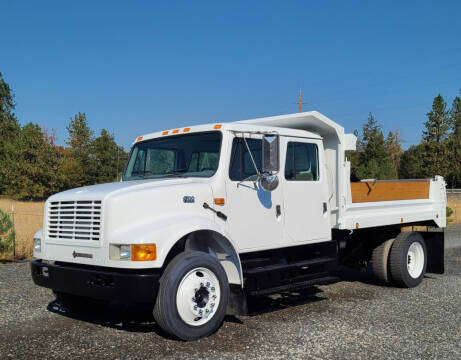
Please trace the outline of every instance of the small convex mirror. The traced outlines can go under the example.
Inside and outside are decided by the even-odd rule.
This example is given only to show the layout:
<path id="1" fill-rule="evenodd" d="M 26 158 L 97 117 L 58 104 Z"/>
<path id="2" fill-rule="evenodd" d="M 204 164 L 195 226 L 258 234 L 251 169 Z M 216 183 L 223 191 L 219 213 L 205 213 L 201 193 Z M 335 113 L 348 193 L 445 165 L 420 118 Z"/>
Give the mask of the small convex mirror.
<path id="1" fill-rule="evenodd" d="M 264 135 L 262 141 L 262 172 L 264 173 L 271 174 L 275 173 L 279 171 L 279 135 Z"/>
<path id="2" fill-rule="evenodd" d="M 279 182 L 278 176 L 274 174 L 275 175 L 264 173 L 263 173 L 260 179 L 260 184 L 263 189 L 267 191 L 271 191 L 275 190 L 278 186 Z"/>

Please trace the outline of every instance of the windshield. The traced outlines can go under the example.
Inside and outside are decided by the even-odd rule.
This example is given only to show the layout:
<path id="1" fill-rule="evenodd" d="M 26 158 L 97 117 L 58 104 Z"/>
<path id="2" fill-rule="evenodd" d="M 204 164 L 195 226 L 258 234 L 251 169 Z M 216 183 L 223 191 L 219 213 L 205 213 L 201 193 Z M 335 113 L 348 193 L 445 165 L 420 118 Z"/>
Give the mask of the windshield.
<path id="1" fill-rule="evenodd" d="M 222 136 L 220 132 L 208 132 L 204 133 L 181 135 L 153 139 L 137 143 L 133 146 L 129 160 L 123 176 L 123 181 L 153 178 L 181 176 L 179 177 L 211 177 L 216 171 L 218 167 L 221 142 Z"/>

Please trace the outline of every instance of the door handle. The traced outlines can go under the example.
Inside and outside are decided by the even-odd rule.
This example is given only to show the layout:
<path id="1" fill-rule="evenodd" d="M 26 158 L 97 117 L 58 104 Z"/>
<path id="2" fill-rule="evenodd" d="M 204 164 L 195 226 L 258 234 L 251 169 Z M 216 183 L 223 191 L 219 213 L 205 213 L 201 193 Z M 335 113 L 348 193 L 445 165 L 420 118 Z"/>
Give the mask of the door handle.
<path id="1" fill-rule="evenodd" d="M 281 207 L 280 205 L 276 205 L 276 216 L 277 218 L 281 216 Z"/>
<path id="2" fill-rule="evenodd" d="M 327 203 L 325 202 L 323 202 L 323 213 L 326 213 L 327 211 Z"/>

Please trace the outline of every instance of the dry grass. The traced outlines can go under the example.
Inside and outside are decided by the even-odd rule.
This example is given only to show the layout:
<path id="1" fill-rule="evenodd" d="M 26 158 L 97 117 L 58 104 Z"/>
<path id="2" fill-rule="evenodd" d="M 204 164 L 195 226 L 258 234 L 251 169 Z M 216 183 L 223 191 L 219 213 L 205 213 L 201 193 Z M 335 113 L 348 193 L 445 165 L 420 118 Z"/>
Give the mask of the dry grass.
<path id="1" fill-rule="evenodd" d="M 16 234 L 16 258 L 29 258 L 32 256 L 33 244 L 33 235 L 43 227 L 43 212 L 44 202 L 25 202 L 6 199 L 0 199 L 0 209 L 11 215 L 12 211 L 12 205 L 14 208 L 14 219 Z M 9 254 L 0 254 L 0 258 L 12 258 L 12 252 Z"/>

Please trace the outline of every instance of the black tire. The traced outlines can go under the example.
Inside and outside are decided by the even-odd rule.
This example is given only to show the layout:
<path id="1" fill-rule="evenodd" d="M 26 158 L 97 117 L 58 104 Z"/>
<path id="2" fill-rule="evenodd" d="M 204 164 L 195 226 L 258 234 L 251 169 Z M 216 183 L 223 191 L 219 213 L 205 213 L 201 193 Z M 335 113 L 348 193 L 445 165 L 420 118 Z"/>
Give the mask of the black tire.
<path id="1" fill-rule="evenodd" d="M 390 253 L 390 271 L 393 284 L 400 287 L 410 288 L 415 287 L 420 284 L 426 272 L 427 262 L 427 251 L 424 239 L 418 232 L 402 232 L 396 237 Z M 409 272 L 408 267 L 408 251 L 411 245 L 416 242 L 419 243 L 423 250 L 423 257 L 424 261 L 421 273 L 418 277 L 412 277 Z"/>
<path id="2" fill-rule="evenodd" d="M 390 282 L 389 260 L 389 256 L 394 240 L 394 239 L 390 239 L 385 241 L 374 249 L 372 255 L 372 266 L 373 272 L 375 276 L 378 280 L 383 282 L 387 284 Z"/>
<path id="3" fill-rule="evenodd" d="M 215 332 L 221 325 L 225 316 L 229 293 L 229 286 L 227 276 L 224 270 L 216 258 L 204 252 L 191 251 L 181 253 L 174 258 L 167 266 L 160 280 L 160 285 L 153 313 L 155 319 L 159 326 L 166 332 L 182 340 L 187 341 L 196 340 L 207 336 Z M 220 300 L 214 314 L 207 322 L 202 325 L 196 326 L 190 325 L 182 319 L 178 311 L 177 303 L 176 299 L 179 286 L 182 280 L 189 272 L 196 268 L 204 268 L 210 271 L 215 275 L 219 282 L 220 290 Z"/>

